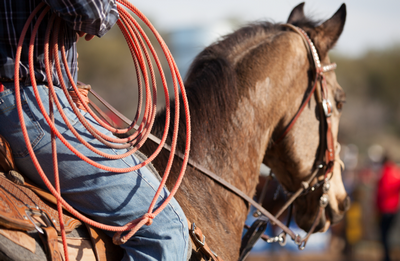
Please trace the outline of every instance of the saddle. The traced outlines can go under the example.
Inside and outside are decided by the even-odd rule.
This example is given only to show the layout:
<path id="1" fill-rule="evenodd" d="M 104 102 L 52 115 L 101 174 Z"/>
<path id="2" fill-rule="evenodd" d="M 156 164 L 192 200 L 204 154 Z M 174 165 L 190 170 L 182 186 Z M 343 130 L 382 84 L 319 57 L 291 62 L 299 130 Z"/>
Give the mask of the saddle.
<path id="1" fill-rule="evenodd" d="M 56 204 L 56 200 L 53 195 L 36 186 L 21 175 L 17 170 L 15 166 L 10 147 L 7 141 L 0 134 L 0 235 L 11 241 L 15 244 L 28 250 L 34 255 L 36 251 L 36 245 L 35 241 L 40 238 L 47 260 L 65 260 L 62 244 L 60 223 Z M 62 217 L 65 231 L 67 235 L 68 255 L 73 260 L 98 261 L 121 260 L 123 253 L 121 248 L 113 244 L 111 239 L 102 231 L 83 223 L 64 210 Z M 0 256 L 9 254 L 0 253 Z M 3 253 L 6 250 L 0 249 Z"/>
<path id="2" fill-rule="evenodd" d="M 34 260 L 36 248 L 44 247 L 43 257 L 35 260 L 42 260 L 46 258 L 50 261 L 60 261 L 65 260 L 63 249 L 58 211 L 56 198 L 51 194 L 35 185 L 24 177 L 16 168 L 10 146 L 4 137 L 0 135 L 0 261 L 5 254 L 8 260 Z M 112 261 L 121 260 L 123 256 L 123 250 L 112 242 L 112 239 L 101 230 L 82 222 L 65 210 L 62 217 L 65 231 L 67 235 L 68 255 L 71 260 L 100 261 Z M 223 261 L 208 246 L 200 229 L 188 221 L 192 243 L 189 251 L 196 256 L 202 257 L 206 260 Z M 14 245 L 10 246 L 8 241 L 12 241 L 17 247 L 17 251 L 10 251 L 6 248 L 16 249 Z M 24 258 L 20 258 L 21 250 L 30 253 Z M 38 237 L 41 243 L 36 247 Z M 14 259 L 8 256 L 14 254 Z M 17 252 L 17 254 L 9 252 Z"/>

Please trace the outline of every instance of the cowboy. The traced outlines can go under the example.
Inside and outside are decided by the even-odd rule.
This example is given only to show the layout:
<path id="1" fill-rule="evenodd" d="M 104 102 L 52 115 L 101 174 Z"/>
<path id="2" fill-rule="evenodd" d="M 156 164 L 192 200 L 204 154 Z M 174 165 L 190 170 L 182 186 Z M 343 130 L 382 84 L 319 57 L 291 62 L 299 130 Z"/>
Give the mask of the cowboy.
<path id="1" fill-rule="evenodd" d="M 25 22 L 41 0 L 6 0 L 0 2 L 0 132 L 10 143 L 17 167 L 27 178 L 46 189 L 32 161 L 25 144 L 16 107 L 14 82 L 19 80 L 24 118 L 30 141 L 40 164 L 49 180 L 54 184 L 51 142 L 51 131 L 38 106 L 30 80 L 28 61 L 28 46 L 33 26 L 29 27 L 22 49 L 19 78 L 15 80 L 14 69 L 17 44 Z M 79 158 L 57 139 L 57 150 L 59 165 L 59 172 L 62 197 L 73 207 L 95 221 L 109 225 L 121 226 L 143 215 L 147 210 L 159 185 L 159 179 L 146 167 L 127 173 L 112 173 L 92 166 Z M 34 65 L 38 92 L 47 112 L 49 112 L 48 82 L 52 81 L 63 109 L 79 134 L 97 149 L 109 154 L 123 154 L 126 150 L 108 148 L 92 137 L 79 121 L 60 88 L 60 80 L 55 73 L 51 80 L 46 76 L 43 55 L 44 37 L 51 14 L 55 13 L 62 20 L 68 65 L 75 82 L 77 81 L 77 61 L 76 42 L 80 36 L 86 35 L 86 40 L 90 40 L 94 36 L 102 37 L 115 24 L 119 16 L 115 0 L 75 0 L 71 1 L 55 0 L 43 0 L 50 8 L 39 28 L 34 47 Z M 142 227 L 133 237 L 121 246 L 125 252 L 123 260 L 186 260 L 189 245 L 187 221 L 183 212 L 176 200 L 172 200 L 162 212 L 155 217 L 151 225 Z M 57 128 L 67 140 L 85 156 L 100 164 L 115 168 L 127 168 L 138 164 L 144 159 L 138 154 L 117 160 L 111 160 L 102 158 L 81 144 L 68 128 L 57 111 L 55 111 L 55 123 Z M 111 137 L 112 133 L 100 126 L 87 112 L 84 117 L 102 133 Z M 158 199 L 157 206 L 169 193 L 165 188 Z M 115 232 L 105 231 L 109 236 L 113 236 Z M 34 25 L 38 15 L 31 21 Z M 63 79 L 68 80 L 64 72 Z"/>

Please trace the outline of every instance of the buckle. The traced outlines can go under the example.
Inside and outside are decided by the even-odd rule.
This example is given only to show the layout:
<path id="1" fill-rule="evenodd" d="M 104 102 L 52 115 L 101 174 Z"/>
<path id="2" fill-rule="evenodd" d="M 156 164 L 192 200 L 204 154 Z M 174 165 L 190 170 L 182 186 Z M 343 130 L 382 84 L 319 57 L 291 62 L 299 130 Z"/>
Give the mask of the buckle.
<path id="1" fill-rule="evenodd" d="M 44 232 L 43 230 L 37 223 L 33 218 L 33 216 L 37 216 L 41 218 L 44 222 L 47 228 L 48 227 L 54 227 L 54 226 L 45 212 L 41 211 L 37 206 L 37 209 L 25 209 L 25 211 L 27 219 L 29 219 L 39 233 L 44 234 Z M 41 222 L 38 222 L 40 225 L 44 225 L 39 223 Z"/>
<path id="2" fill-rule="evenodd" d="M 324 112 L 326 117 L 330 117 L 332 115 L 332 111 L 333 111 L 331 102 L 327 99 L 323 99 L 322 104 Z"/>
<path id="3" fill-rule="evenodd" d="M 192 233 L 192 237 L 196 242 L 194 243 L 197 243 L 201 246 L 198 248 L 204 247 L 205 243 L 205 237 L 203 234 L 203 238 L 201 242 L 200 240 L 195 232 L 196 226 L 194 222 L 192 224 L 191 235 Z"/>

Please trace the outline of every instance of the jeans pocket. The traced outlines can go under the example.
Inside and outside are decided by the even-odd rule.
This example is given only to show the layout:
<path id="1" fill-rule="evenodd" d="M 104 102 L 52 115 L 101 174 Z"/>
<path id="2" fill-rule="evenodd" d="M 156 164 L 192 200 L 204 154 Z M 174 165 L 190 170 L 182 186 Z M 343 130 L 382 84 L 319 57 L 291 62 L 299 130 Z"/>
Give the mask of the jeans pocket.
<path id="1" fill-rule="evenodd" d="M 13 89 L 7 89 L 0 93 L 0 134 L 3 135 L 10 144 L 15 157 L 26 157 L 29 153 L 22 133 L 21 126 L 16 105 L 15 93 Z M 31 144 L 33 148 L 37 145 L 44 136 L 44 132 L 31 110 L 22 88 L 21 91 L 21 101 L 22 105 L 24 122 L 26 127 Z"/>

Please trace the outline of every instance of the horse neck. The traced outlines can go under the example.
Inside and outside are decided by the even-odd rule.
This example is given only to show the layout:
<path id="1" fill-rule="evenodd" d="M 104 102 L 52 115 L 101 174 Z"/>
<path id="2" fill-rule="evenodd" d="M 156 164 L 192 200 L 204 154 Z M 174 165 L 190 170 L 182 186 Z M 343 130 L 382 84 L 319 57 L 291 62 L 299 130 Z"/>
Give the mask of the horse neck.
<path id="1" fill-rule="evenodd" d="M 242 85 L 236 99 L 237 103 L 225 119 L 214 119 L 212 110 L 207 110 L 209 100 L 205 99 L 199 103 L 203 107 L 191 109 L 192 121 L 197 126 L 192 128 L 192 135 L 191 158 L 201 165 L 212 171 L 226 180 L 249 196 L 253 196 L 257 185 L 260 167 L 272 135 L 282 116 L 284 109 L 292 100 L 290 95 L 282 100 L 282 94 L 273 90 L 278 79 L 266 76 L 259 79 L 247 74 L 245 78 L 236 79 Z M 248 205 L 240 198 L 225 188 L 208 179 L 200 172 L 190 171 L 188 181 L 183 183 L 184 193 L 178 195 L 179 202 L 185 206 L 185 213 L 189 219 L 197 222 L 205 234 L 213 238 L 209 241 L 215 251 L 230 260 L 237 260 L 238 250 L 240 246 L 243 225 L 248 213 Z M 189 200 L 187 196 L 192 194 L 196 195 Z M 229 247 L 221 242 L 230 242 Z M 259 61 L 253 60 L 255 64 Z M 211 222 L 201 222 L 211 220 Z"/>
<path id="2" fill-rule="evenodd" d="M 249 90 L 248 94 L 240 96 L 235 110 L 231 112 L 228 118 L 211 121 L 202 121 L 203 129 L 192 129 L 193 140 L 192 147 L 192 154 L 197 162 L 216 173 L 244 192 L 249 195 L 253 194 L 258 180 L 259 170 L 271 133 L 271 128 L 268 119 L 261 117 L 260 112 L 264 111 L 261 105 L 267 105 L 269 79 L 255 85 L 253 89 Z M 200 120 L 192 118 L 192 122 Z"/>
<path id="3" fill-rule="evenodd" d="M 217 173 L 250 196 L 254 193 L 258 180 L 259 170 L 273 132 L 286 116 L 294 114 L 297 107 L 292 105 L 301 101 L 303 90 L 299 90 L 294 83 L 297 76 L 293 71 L 293 64 L 286 62 L 292 60 L 295 55 L 292 41 L 284 34 L 279 34 L 269 43 L 258 44 L 253 48 L 253 52 L 248 52 L 239 59 L 232 57 L 235 83 L 230 82 L 215 86 L 211 89 L 207 88 L 201 88 L 203 98 L 199 101 L 199 97 L 192 97 L 189 85 L 189 101 L 197 100 L 191 103 L 199 106 L 191 107 L 191 113 L 193 126 L 192 131 L 192 158 L 202 165 Z M 209 101 L 215 96 L 226 102 L 216 107 L 215 102 Z M 272 49 L 276 55 L 270 55 Z M 220 113 L 220 108 L 226 113 Z M 192 83 L 189 76 L 188 83 Z"/>

